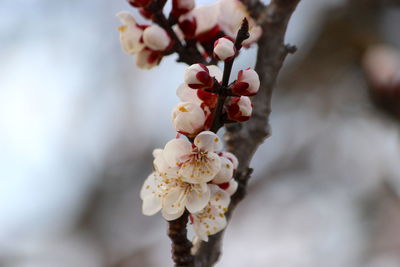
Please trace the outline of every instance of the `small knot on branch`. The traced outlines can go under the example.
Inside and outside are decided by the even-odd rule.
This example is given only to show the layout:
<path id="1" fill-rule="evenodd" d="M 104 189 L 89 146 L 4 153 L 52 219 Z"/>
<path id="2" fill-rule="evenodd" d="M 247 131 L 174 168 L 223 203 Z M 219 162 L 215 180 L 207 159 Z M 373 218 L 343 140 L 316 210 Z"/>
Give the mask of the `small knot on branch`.
<path id="1" fill-rule="evenodd" d="M 297 51 L 297 47 L 294 45 L 286 44 L 285 47 L 286 52 L 289 54 L 293 54 Z"/>

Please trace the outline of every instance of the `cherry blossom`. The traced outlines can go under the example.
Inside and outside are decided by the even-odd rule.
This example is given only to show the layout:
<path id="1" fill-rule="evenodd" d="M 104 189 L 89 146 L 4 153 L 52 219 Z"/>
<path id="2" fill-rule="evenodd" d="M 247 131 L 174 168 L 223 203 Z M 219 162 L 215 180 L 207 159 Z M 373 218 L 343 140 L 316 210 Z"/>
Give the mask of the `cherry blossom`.
<path id="1" fill-rule="evenodd" d="M 238 74 L 238 78 L 231 87 L 230 87 L 233 93 L 239 95 L 251 96 L 256 95 L 259 89 L 260 83 L 259 77 L 257 73 L 253 69 L 249 68 L 248 68 L 244 70 L 240 70 Z"/>
<path id="2" fill-rule="evenodd" d="M 205 65 L 201 64 L 193 64 L 185 71 L 184 78 L 185 83 L 191 88 L 196 89 L 200 89 L 211 88 L 213 85 L 213 80 L 211 76 L 210 75 L 209 70 Z"/>
<path id="3" fill-rule="evenodd" d="M 182 178 L 182 180 L 191 183 L 202 183 L 211 181 L 221 168 L 221 163 L 220 158 L 217 153 L 222 148 L 222 144 L 219 138 L 215 133 L 208 131 L 203 131 L 194 138 L 193 144 L 187 140 L 181 139 L 175 139 L 168 142 L 165 146 L 163 153 L 165 159 L 170 166 L 179 166 L 179 174 Z"/>
<path id="4" fill-rule="evenodd" d="M 211 191 L 211 195 L 210 200 L 206 207 L 202 211 L 195 213 L 190 214 L 190 220 L 193 226 L 196 236 L 197 236 L 204 241 L 208 241 L 208 236 L 215 234 L 222 230 L 226 227 L 227 223 L 225 215 L 226 211 L 227 212 L 230 201 L 230 195 L 225 191 L 221 189 L 215 185 L 210 185 Z"/>
<path id="5" fill-rule="evenodd" d="M 250 37 L 242 42 L 242 46 L 248 46 L 257 41 L 262 34 L 262 30 L 260 26 L 256 25 L 256 23 L 249 13 L 247 9 L 241 1 L 237 0 L 220 0 L 219 5 L 219 9 L 218 24 L 222 31 L 228 36 L 232 38 L 235 38 L 238 31 L 244 18 L 248 19 L 249 27 L 249 31 Z"/>
<path id="6" fill-rule="evenodd" d="M 218 184 L 229 182 L 232 178 L 233 176 L 234 168 L 233 164 L 228 158 L 224 157 L 220 157 L 221 165 L 220 171 L 215 175 L 212 181 L 213 183 Z"/>
<path id="7" fill-rule="evenodd" d="M 242 122 L 247 120 L 250 118 L 252 111 L 252 104 L 250 98 L 246 96 L 242 96 L 240 97 L 232 97 L 229 104 L 228 103 L 227 112 L 228 118 L 233 121 L 237 121 Z"/>
<path id="8" fill-rule="evenodd" d="M 214 44 L 214 48 L 213 53 L 214 51 L 214 57 L 215 57 L 220 60 L 226 61 L 231 59 L 235 56 L 236 52 L 236 50 L 233 42 L 229 39 L 224 37 L 225 38 L 219 38 Z"/>
<path id="9" fill-rule="evenodd" d="M 164 29 L 157 25 L 153 25 L 148 27 L 143 31 L 143 41 L 146 46 L 151 49 L 155 51 L 163 51 L 167 49 L 170 45 L 171 43 L 171 39 L 168 35 L 166 31 Z"/>
<path id="10" fill-rule="evenodd" d="M 140 52 L 144 48 L 145 44 L 141 40 L 143 32 L 143 27 L 139 26 L 136 22 L 132 15 L 124 11 L 117 14 L 117 16 L 120 20 L 122 24 L 118 29 L 120 33 L 120 41 L 123 49 L 126 53 L 131 54 L 135 54 Z"/>
<path id="11" fill-rule="evenodd" d="M 177 132 L 187 135 L 192 136 L 196 134 L 203 129 L 206 118 L 205 114 L 202 108 L 198 104 L 190 102 L 182 102 L 177 105 L 173 110 L 172 114 L 172 118 L 173 124 Z"/>

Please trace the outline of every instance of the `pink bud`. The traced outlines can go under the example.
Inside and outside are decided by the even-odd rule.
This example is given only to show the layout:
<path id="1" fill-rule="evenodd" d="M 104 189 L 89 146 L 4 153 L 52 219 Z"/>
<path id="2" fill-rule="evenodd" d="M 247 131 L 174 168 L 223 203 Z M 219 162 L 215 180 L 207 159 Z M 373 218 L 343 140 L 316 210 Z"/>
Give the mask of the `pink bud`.
<path id="1" fill-rule="evenodd" d="M 258 74 L 252 69 L 250 68 L 245 69 L 247 70 L 240 70 L 238 74 L 238 78 L 235 82 L 231 87 L 231 89 L 234 94 L 247 96 L 251 96 L 255 95 L 258 91 L 259 90 L 260 82 Z"/>
<path id="2" fill-rule="evenodd" d="M 250 98 L 246 96 L 242 96 L 240 97 L 232 97 L 228 105 L 227 110 L 228 119 L 235 121 L 242 122 L 247 120 L 250 118 L 252 111 L 252 104 Z"/>
<path id="3" fill-rule="evenodd" d="M 167 33 L 164 29 L 157 25 L 153 25 L 148 27 L 143 31 L 143 40 L 146 46 L 153 50 L 158 51 L 162 51 L 166 50 L 169 46 L 171 42 L 171 38 L 169 37 Z"/>
<path id="4" fill-rule="evenodd" d="M 202 89 L 211 88 L 213 85 L 213 80 L 209 73 L 209 71 L 207 67 L 202 64 L 192 64 L 186 71 L 184 75 L 184 80 L 188 85 L 190 87 L 194 89 Z"/>
<path id="5" fill-rule="evenodd" d="M 214 51 L 214 57 L 215 57 L 220 60 L 227 61 L 231 60 L 235 55 L 236 53 L 236 49 L 233 42 L 229 39 L 226 37 L 222 38 L 219 38 L 214 44 L 214 48 L 213 53 Z"/>
<path id="6" fill-rule="evenodd" d="M 172 114 L 172 118 L 173 124 L 176 130 L 181 133 L 189 136 L 193 136 L 203 129 L 206 118 L 203 109 L 197 104 L 189 102 L 182 102 L 177 105 L 173 110 Z"/>
<path id="7" fill-rule="evenodd" d="M 195 1 L 193 0 L 173 0 L 172 3 L 172 13 L 175 17 L 179 17 L 179 16 L 189 12 L 190 11 L 195 7 Z"/>
<path id="8" fill-rule="evenodd" d="M 128 0 L 129 4 L 135 7 L 145 7 L 149 5 L 151 1 L 152 0 Z"/>
<path id="9" fill-rule="evenodd" d="M 145 49 L 143 50 L 137 54 L 136 59 L 136 64 L 139 68 L 144 69 L 149 69 L 153 67 L 158 65 L 162 58 L 162 54 L 160 52 L 149 50 L 151 49 Z"/>

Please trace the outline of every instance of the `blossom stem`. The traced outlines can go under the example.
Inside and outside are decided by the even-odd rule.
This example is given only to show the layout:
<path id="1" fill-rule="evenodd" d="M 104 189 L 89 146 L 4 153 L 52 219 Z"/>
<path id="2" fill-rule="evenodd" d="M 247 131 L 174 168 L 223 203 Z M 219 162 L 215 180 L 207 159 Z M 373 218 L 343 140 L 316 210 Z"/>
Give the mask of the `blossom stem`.
<path id="1" fill-rule="evenodd" d="M 168 235 L 172 242 L 172 258 L 175 264 L 175 267 L 192 267 L 194 258 L 191 254 L 191 250 L 192 244 L 187 238 L 187 228 L 186 228 L 188 221 L 189 214 L 186 210 L 183 215 L 177 219 L 169 222 Z"/>
<path id="2" fill-rule="evenodd" d="M 222 80 L 222 86 L 218 90 L 217 95 L 218 93 L 218 100 L 217 105 L 215 109 L 213 121 L 210 131 L 216 133 L 223 125 L 223 120 L 221 120 L 224 105 L 229 91 L 228 86 L 229 80 L 233 65 L 234 57 L 233 58 L 225 62 L 224 66 L 224 70 Z M 248 22 L 246 18 L 244 18 L 241 26 L 237 34 L 236 39 L 234 44 L 237 52 L 238 53 L 241 47 L 242 42 L 249 37 L 249 31 L 248 33 L 249 27 Z"/>

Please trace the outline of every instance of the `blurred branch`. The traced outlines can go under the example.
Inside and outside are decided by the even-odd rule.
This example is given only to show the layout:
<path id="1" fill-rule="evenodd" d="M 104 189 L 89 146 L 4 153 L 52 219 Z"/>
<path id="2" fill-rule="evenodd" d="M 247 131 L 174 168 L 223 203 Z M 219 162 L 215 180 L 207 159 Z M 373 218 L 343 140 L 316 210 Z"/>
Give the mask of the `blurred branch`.
<path id="1" fill-rule="evenodd" d="M 227 132 L 225 136 L 228 150 L 238 156 L 239 162 L 239 167 L 235 175 L 239 185 L 237 192 L 233 195 L 227 216 L 228 220 L 237 204 L 245 197 L 247 182 L 250 177 L 252 171 L 249 167 L 250 162 L 259 145 L 270 135 L 270 129 L 268 120 L 271 109 L 271 97 L 277 76 L 288 53 L 293 53 L 296 49 L 295 47 L 283 44 L 288 22 L 291 16 L 300 0 L 273 0 L 268 6 L 264 7 L 261 2 L 253 0 L 243 0 L 250 10 L 260 9 L 258 17 L 263 29 L 263 34 L 258 42 L 259 49 L 258 50 L 256 70 L 260 77 L 261 86 L 257 96 L 253 100 L 254 106 L 252 118 L 247 122 L 243 124 L 237 124 L 226 126 Z M 199 241 L 193 246 L 198 249 L 195 252 L 195 267 L 204 267 L 213 266 L 219 257 L 221 250 L 223 231 L 210 237 L 208 242 Z"/>

